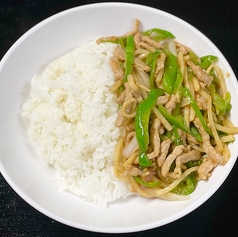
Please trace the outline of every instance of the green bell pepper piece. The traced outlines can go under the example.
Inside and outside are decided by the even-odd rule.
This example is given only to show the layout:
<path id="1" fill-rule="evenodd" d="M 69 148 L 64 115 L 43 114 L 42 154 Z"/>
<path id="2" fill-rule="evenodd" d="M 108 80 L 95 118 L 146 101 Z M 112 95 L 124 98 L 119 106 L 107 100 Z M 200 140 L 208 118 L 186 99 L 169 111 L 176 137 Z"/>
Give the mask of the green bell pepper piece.
<path id="1" fill-rule="evenodd" d="M 231 99 L 231 95 L 230 92 L 227 92 L 225 95 L 224 100 L 219 94 L 215 93 L 217 94 L 213 97 L 213 103 L 216 108 L 216 111 L 217 109 L 219 115 L 225 115 L 225 113 L 230 111 L 232 107 L 231 102 L 230 104 Z"/>
<path id="2" fill-rule="evenodd" d="M 146 60 L 145 61 L 147 65 L 151 67 L 150 74 L 149 73 L 150 86 L 153 90 L 154 86 L 155 88 L 154 83 L 154 78 L 155 70 L 158 58 L 159 55 L 161 51 L 157 50 L 155 52 L 151 52 L 146 56 Z"/>
<path id="3" fill-rule="evenodd" d="M 181 119 L 181 115 L 182 117 L 181 112 L 181 103 L 177 103 L 175 108 L 173 109 L 171 114 L 175 117 L 179 117 L 180 121 Z"/>
<path id="4" fill-rule="evenodd" d="M 216 62 L 218 61 L 218 57 L 211 55 L 206 55 L 208 56 L 204 56 L 200 58 L 201 60 L 201 62 L 200 67 L 206 70 L 211 64 L 211 63 Z"/>
<path id="5" fill-rule="evenodd" d="M 206 122 L 196 102 L 190 92 L 187 88 L 183 88 L 183 92 L 184 96 L 188 98 L 190 102 L 190 104 L 199 120 L 200 120 L 201 123 L 206 132 L 211 136 L 213 136 L 211 131 L 209 127 L 208 127 Z"/>
<path id="6" fill-rule="evenodd" d="M 151 112 L 156 103 L 158 97 L 164 94 L 164 90 L 157 88 L 156 89 L 152 89 L 148 94 L 147 98 L 144 99 L 138 106 L 136 110 L 135 122 L 135 126 L 136 138 L 139 145 L 140 150 L 142 151 L 139 155 L 139 164 L 143 169 L 152 165 L 152 163 L 148 158 L 145 152 L 148 148 L 149 142 L 149 120 Z"/>
<path id="7" fill-rule="evenodd" d="M 189 161 L 185 163 L 185 165 L 188 169 L 189 168 L 196 166 L 200 166 L 202 164 L 203 160 L 202 159 L 198 159 L 200 160 Z"/>
<path id="8" fill-rule="evenodd" d="M 141 168 L 147 168 L 151 166 L 152 165 L 152 161 L 148 158 L 146 153 L 144 152 L 140 152 L 139 155 L 139 164 Z"/>
<path id="9" fill-rule="evenodd" d="M 151 66 L 152 64 L 153 56 L 153 52 L 149 52 L 151 53 L 148 53 L 146 57 L 145 62 L 148 66 Z"/>
<path id="10" fill-rule="evenodd" d="M 122 38 L 110 39 L 104 39 L 106 40 L 102 39 L 101 42 L 104 43 L 108 42 L 118 44 L 123 48 L 125 49 L 126 44 L 127 40 L 127 38 L 123 37 Z"/>
<path id="11" fill-rule="evenodd" d="M 151 36 L 154 40 L 158 41 L 168 39 L 174 39 L 175 37 L 172 33 L 166 30 L 155 28 L 151 28 L 153 29 L 150 29 L 142 33 L 142 35 L 147 36 Z"/>
<path id="12" fill-rule="evenodd" d="M 160 139 L 163 141 L 168 139 L 168 138 L 172 140 L 173 136 L 173 131 L 167 131 L 163 134 L 160 134 Z"/>
<path id="13" fill-rule="evenodd" d="M 137 176 L 132 177 L 136 180 L 135 181 L 142 185 L 146 187 L 158 187 L 161 183 L 161 181 L 160 180 L 156 182 L 147 182 L 143 180 Z"/>
<path id="14" fill-rule="evenodd" d="M 172 94 L 174 90 L 174 86 L 177 78 L 177 74 L 178 66 L 177 57 L 173 54 L 167 49 L 165 49 L 166 58 L 164 76 L 163 74 L 162 82 L 163 88 L 167 93 L 171 95 Z"/>
<path id="15" fill-rule="evenodd" d="M 170 124 L 175 126 L 188 133 L 191 134 L 190 130 L 186 126 L 186 125 L 179 120 L 177 119 L 179 118 L 175 117 L 169 113 L 168 112 L 164 107 L 163 105 L 159 105 L 158 108 L 158 109 L 160 112 L 167 120 Z"/>
<path id="16" fill-rule="evenodd" d="M 175 93 L 181 88 L 183 80 L 183 77 L 181 72 L 179 68 L 177 69 L 177 73 L 176 80 L 174 86 L 173 93 Z"/>
<path id="17" fill-rule="evenodd" d="M 157 88 L 156 89 L 152 89 L 148 94 L 147 98 L 144 99 L 138 106 L 136 110 L 135 123 L 135 128 L 137 141 L 142 152 L 144 152 L 147 150 L 149 142 L 149 134 L 148 130 L 149 126 L 149 122 L 150 114 L 152 110 L 156 103 L 158 97 L 164 94 L 164 90 Z"/>
<path id="18" fill-rule="evenodd" d="M 150 87 L 151 89 L 155 88 L 154 83 L 154 78 L 155 70 L 159 54 L 160 54 L 160 51 L 156 51 L 152 54 L 152 58 L 150 66 L 151 66 L 150 74 L 149 78 L 150 82 Z"/>
<path id="19" fill-rule="evenodd" d="M 190 51 L 189 53 L 189 57 L 192 62 L 197 65 L 200 64 L 201 60 L 195 53 L 196 52 Z"/>
<path id="20" fill-rule="evenodd" d="M 230 111 L 232 107 L 231 102 L 230 104 L 231 99 L 231 95 L 230 92 L 227 92 L 224 97 L 223 99 L 222 96 L 216 92 L 216 89 L 214 84 L 211 84 L 209 88 L 209 92 L 211 93 L 212 97 L 213 105 L 214 105 L 218 115 L 225 115 L 225 113 Z"/>
<path id="21" fill-rule="evenodd" d="M 174 193 L 182 195 L 188 195 L 192 193 L 195 189 L 197 184 L 197 180 L 196 178 L 197 172 L 193 172 L 187 176 L 183 181 L 179 183 L 179 185 L 175 187 L 172 191 Z M 190 161 L 186 163 L 185 162 L 185 166 L 188 168 L 190 168 L 192 167 L 201 165 L 202 161 L 202 159 L 194 161 Z"/>
<path id="22" fill-rule="evenodd" d="M 176 126 L 173 125 L 172 128 L 173 126 L 173 136 L 175 145 L 177 146 L 182 144 L 182 142 L 179 136 L 179 134 Z"/>
<path id="23" fill-rule="evenodd" d="M 202 142 L 203 141 L 201 136 L 197 128 L 192 124 L 190 127 L 190 129 L 192 136 L 196 138 L 199 142 Z"/>
<path id="24" fill-rule="evenodd" d="M 193 172 L 190 174 L 172 190 L 172 192 L 180 195 L 188 195 L 190 194 L 195 190 L 197 183 L 195 172 Z"/>

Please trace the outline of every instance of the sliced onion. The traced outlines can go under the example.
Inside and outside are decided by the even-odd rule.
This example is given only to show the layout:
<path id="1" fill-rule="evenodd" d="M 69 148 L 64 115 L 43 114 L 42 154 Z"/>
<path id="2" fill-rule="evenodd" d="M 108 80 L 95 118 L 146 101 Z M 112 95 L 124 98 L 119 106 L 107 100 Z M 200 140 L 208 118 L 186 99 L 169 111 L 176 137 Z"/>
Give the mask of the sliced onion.
<path id="1" fill-rule="evenodd" d="M 129 158 L 139 147 L 136 137 L 135 135 L 123 150 L 122 154 L 125 158 Z"/>
<path id="2" fill-rule="evenodd" d="M 170 201 L 186 201 L 190 199 L 190 196 L 186 195 L 180 195 L 169 192 L 158 196 L 159 198 Z"/>
<path id="3" fill-rule="evenodd" d="M 176 56 L 177 56 L 176 46 L 174 40 L 170 40 L 172 39 L 168 40 L 168 45 L 170 52 Z"/>
<path id="4" fill-rule="evenodd" d="M 148 88 L 150 88 L 150 81 L 148 73 L 140 69 L 136 68 L 135 70 L 136 80 L 137 80 L 139 84 L 141 84 Z"/>
<path id="5" fill-rule="evenodd" d="M 172 39 L 167 39 L 161 42 L 163 45 L 167 44 L 170 51 L 170 52 L 176 56 L 177 56 L 176 45 L 174 40 Z"/>

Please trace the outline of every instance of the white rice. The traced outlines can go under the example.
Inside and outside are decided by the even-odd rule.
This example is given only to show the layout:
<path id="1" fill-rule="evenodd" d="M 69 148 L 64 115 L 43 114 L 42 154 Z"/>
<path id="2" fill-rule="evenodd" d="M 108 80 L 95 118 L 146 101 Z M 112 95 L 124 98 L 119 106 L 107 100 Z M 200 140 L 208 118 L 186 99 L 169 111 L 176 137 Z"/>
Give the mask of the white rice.
<path id="1" fill-rule="evenodd" d="M 43 71 L 42 75 L 37 75 L 32 78 L 31 85 L 31 96 L 23 106 L 22 116 L 26 118 L 29 122 L 29 136 L 35 143 L 40 154 L 46 163 L 53 166 L 57 171 L 59 177 L 61 187 L 75 194 L 83 200 L 103 207 L 119 198 L 126 197 L 131 194 L 122 182 L 117 180 L 114 176 L 113 169 L 113 154 L 120 132 L 114 123 L 117 115 L 117 109 L 116 98 L 109 90 L 114 81 L 112 72 L 109 63 L 110 58 L 115 45 L 110 43 L 100 44 L 99 45 L 94 42 L 86 46 L 78 48 L 54 61 Z"/>

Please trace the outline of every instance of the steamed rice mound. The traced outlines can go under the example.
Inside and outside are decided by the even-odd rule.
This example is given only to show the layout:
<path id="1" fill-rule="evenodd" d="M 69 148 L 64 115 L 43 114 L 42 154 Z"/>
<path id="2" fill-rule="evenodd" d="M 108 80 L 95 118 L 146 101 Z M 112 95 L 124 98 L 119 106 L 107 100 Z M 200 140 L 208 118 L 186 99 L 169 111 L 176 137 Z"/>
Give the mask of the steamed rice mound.
<path id="1" fill-rule="evenodd" d="M 116 103 L 116 98 L 109 90 L 114 81 L 113 75 L 109 63 L 110 58 L 115 45 L 110 43 L 100 44 L 92 43 L 86 46 L 78 48 L 54 61 L 43 71 L 42 75 L 37 75 L 32 78 L 31 83 L 31 96 L 23 106 L 22 116 L 26 118 L 29 122 L 29 135 L 36 145 L 40 155 L 47 164 L 51 165 L 56 169 L 61 187 L 73 193 L 85 201 L 105 207 L 108 203 L 131 194 L 123 182 L 116 180 L 113 171 L 113 158 L 115 146 L 120 134 L 120 130 L 114 124 L 116 119 L 118 106 Z"/>

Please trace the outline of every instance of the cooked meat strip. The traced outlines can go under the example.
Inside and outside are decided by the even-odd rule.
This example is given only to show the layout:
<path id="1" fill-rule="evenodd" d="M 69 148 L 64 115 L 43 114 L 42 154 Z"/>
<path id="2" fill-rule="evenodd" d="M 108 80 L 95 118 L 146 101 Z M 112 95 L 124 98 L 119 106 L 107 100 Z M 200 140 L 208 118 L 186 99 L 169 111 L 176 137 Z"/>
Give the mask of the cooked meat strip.
<path id="1" fill-rule="evenodd" d="M 138 68 L 139 68 L 147 72 L 149 72 L 151 68 L 149 67 L 151 66 L 149 66 L 143 62 L 140 58 L 136 57 L 135 56 L 134 63 Z"/>
<path id="2" fill-rule="evenodd" d="M 133 98 L 133 91 L 129 85 L 127 81 L 125 84 L 124 82 L 125 90 L 125 101 L 129 99 Z"/>
<path id="3" fill-rule="evenodd" d="M 177 52 L 180 52 L 184 55 L 190 54 L 188 53 L 192 50 L 191 49 L 184 45 L 179 43 L 176 44 L 177 48 Z"/>
<path id="4" fill-rule="evenodd" d="M 185 153 L 183 153 L 177 157 L 176 162 L 176 166 L 174 170 L 174 173 L 179 177 L 181 176 L 182 172 L 181 167 L 182 169 L 182 164 L 186 163 L 190 161 L 198 160 L 202 157 L 201 152 L 200 152 L 196 150 L 191 150 Z"/>
<path id="5" fill-rule="evenodd" d="M 133 176 L 137 176 L 142 174 L 142 171 L 138 168 L 132 165 L 127 166 L 126 168 L 121 175 L 122 177 Z"/>
<path id="6" fill-rule="evenodd" d="M 202 96 L 196 93 L 195 98 L 196 101 L 199 107 L 199 109 L 206 110 L 207 110 L 207 103 L 206 99 Z"/>
<path id="7" fill-rule="evenodd" d="M 159 130 L 160 124 L 161 126 L 160 120 L 161 119 L 158 118 L 154 119 L 150 130 L 151 141 L 150 139 L 153 149 L 154 150 L 150 153 L 146 155 L 149 157 L 147 158 L 152 159 L 158 156 L 160 151 L 160 143 Z"/>
<path id="8" fill-rule="evenodd" d="M 157 105 L 163 105 L 167 103 L 169 101 L 170 97 L 168 94 L 165 94 L 165 95 L 158 97 L 157 101 Z"/>
<path id="9" fill-rule="evenodd" d="M 161 170 L 161 174 L 165 177 L 166 177 L 170 169 L 171 165 L 176 158 L 185 151 L 185 147 L 182 145 L 178 145 L 180 146 L 176 146 L 174 149 L 165 160 L 165 161 L 162 166 Z"/>
<path id="10" fill-rule="evenodd" d="M 201 67 L 196 65 L 190 60 L 188 60 L 187 63 L 191 68 L 194 73 L 198 79 L 199 81 L 204 82 L 207 86 L 211 86 L 210 85 L 213 79 L 213 77 L 208 75 Z"/>
<path id="11" fill-rule="evenodd" d="M 199 83 L 201 90 L 205 90 L 204 89 L 206 86 L 207 85 L 203 82 L 199 82 Z"/>
<path id="12" fill-rule="evenodd" d="M 199 141 L 193 136 L 189 134 L 186 134 L 186 138 L 188 142 L 195 144 L 199 144 Z"/>
<path id="13" fill-rule="evenodd" d="M 114 78 L 117 80 L 122 80 L 124 76 L 124 72 L 121 67 L 119 61 L 117 57 L 113 56 L 112 56 L 109 61 L 110 65 L 114 75 Z"/>
<path id="14" fill-rule="evenodd" d="M 133 35 L 133 36 L 137 34 L 139 32 L 140 28 L 140 21 L 137 19 L 135 19 L 134 28 L 129 32 L 125 35 L 124 34 L 124 38 L 126 36 Z"/>
<path id="15" fill-rule="evenodd" d="M 209 157 L 213 159 L 217 164 L 222 164 L 224 161 L 224 157 L 212 146 L 210 142 L 210 138 L 209 134 L 205 131 L 199 119 L 195 117 L 194 124 L 196 126 L 200 133 L 203 141 L 203 148 L 205 152 L 206 153 L 207 153 Z"/>
<path id="16" fill-rule="evenodd" d="M 134 27 L 131 31 L 124 35 L 120 36 L 116 36 L 102 37 L 96 40 L 98 41 L 96 41 L 98 44 L 105 41 L 115 41 L 121 38 L 124 38 L 130 36 L 128 35 L 133 35 L 133 36 L 137 34 L 139 32 L 140 28 L 140 21 L 137 19 L 135 19 Z"/>
<path id="17" fill-rule="evenodd" d="M 144 181 L 149 182 L 153 180 L 155 176 L 155 171 L 153 169 L 149 169 L 146 171 L 146 175 L 142 174 Z"/>
<path id="18" fill-rule="evenodd" d="M 217 165 L 217 164 L 213 159 L 209 158 L 207 160 L 203 161 L 203 162 L 199 167 L 197 171 L 200 179 L 204 179 L 204 180 L 209 178 L 211 175 L 211 173 L 210 173 Z"/>
<path id="19" fill-rule="evenodd" d="M 119 59 L 121 61 L 125 61 L 126 57 L 125 51 L 122 47 L 118 46 L 114 49 L 113 54 L 113 55 Z"/>
<path id="20" fill-rule="evenodd" d="M 144 42 L 140 41 L 138 44 L 138 48 L 139 47 L 143 48 L 151 52 L 155 52 L 156 50 L 156 48 L 152 46 L 151 46 L 148 44 Z"/>
<path id="21" fill-rule="evenodd" d="M 155 74 L 158 74 L 159 71 L 164 68 L 165 58 L 166 60 L 166 54 L 162 52 L 161 52 L 158 58 L 156 69 Z"/>
<path id="22" fill-rule="evenodd" d="M 128 86 L 128 82 L 127 82 L 123 85 L 125 85 L 125 95 L 123 103 L 126 103 L 124 102 L 130 99 L 135 97 L 133 97 L 133 92 L 129 85 Z M 123 117 L 122 110 L 123 109 L 120 109 L 118 113 L 117 118 L 115 124 L 118 127 L 122 126 L 123 122 L 124 124 L 125 118 Z"/>
<path id="23" fill-rule="evenodd" d="M 171 96 L 169 101 L 168 102 L 167 104 L 166 102 L 165 108 L 171 115 L 172 111 L 176 106 L 176 104 L 177 100 L 176 95 L 172 94 L 172 96 Z"/>
<path id="24" fill-rule="evenodd" d="M 150 45 L 156 48 L 157 49 L 163 49 L 163 45 L 159 43 L 151 38 L 147 36 L 142 36 L 142 41 L 149 45 Z"/>
<path id="25" fill-rule="evenodd" d="M 116 122 L 115 120 L 115 125 L 118 127 L 122 126 L 123 122 L 124 124 L 125 118 L 123 117 L 122 110 L 120 109 L 117 115 Z"/>
<path id="26" fill-rule="evenodd" d="M 160 153 L 158 157 L 157 158 L 157 162 L 159 167 L 161 167 L 163 164 L 167 156 L 170 146 L 172 142 L 172 140 L 170 139 L 166 139 L 168 140 L 164 140 L 160 145 Z"/>
<path id="27" fill-rule="evenodd" d="M 159 131 L 159 132 L 160 135 L 164 134 L 165 130 L 164 126 L 160 126 Z"/>
<path id="28" fill-rule="evenodd" d="M 184 132 L 180 129 L 178 129 L 179 136 L 182 143 L 183 144 L 180 144 L 185 146 L 187 151 L 190 150 L 190 147 L 187 142 L 187 135 L 186 137 L 187 133 L 185 132 Z"/>
<path id="29" fill-rule="evenodd" d="M 123 104 L 125 98 L 125 94 L 126 94 L 124 90 L 117 99 L 117 101 L 116 99 L 117 104 Z"/>
<path id="30" fill-rule="evenodd" d="M 134 36 L 134 40 L 136 49 L 139 49 L 140 48 L 139 44 L 141 41 L 142 36 L 140 32 L 139 32 Z"/>

